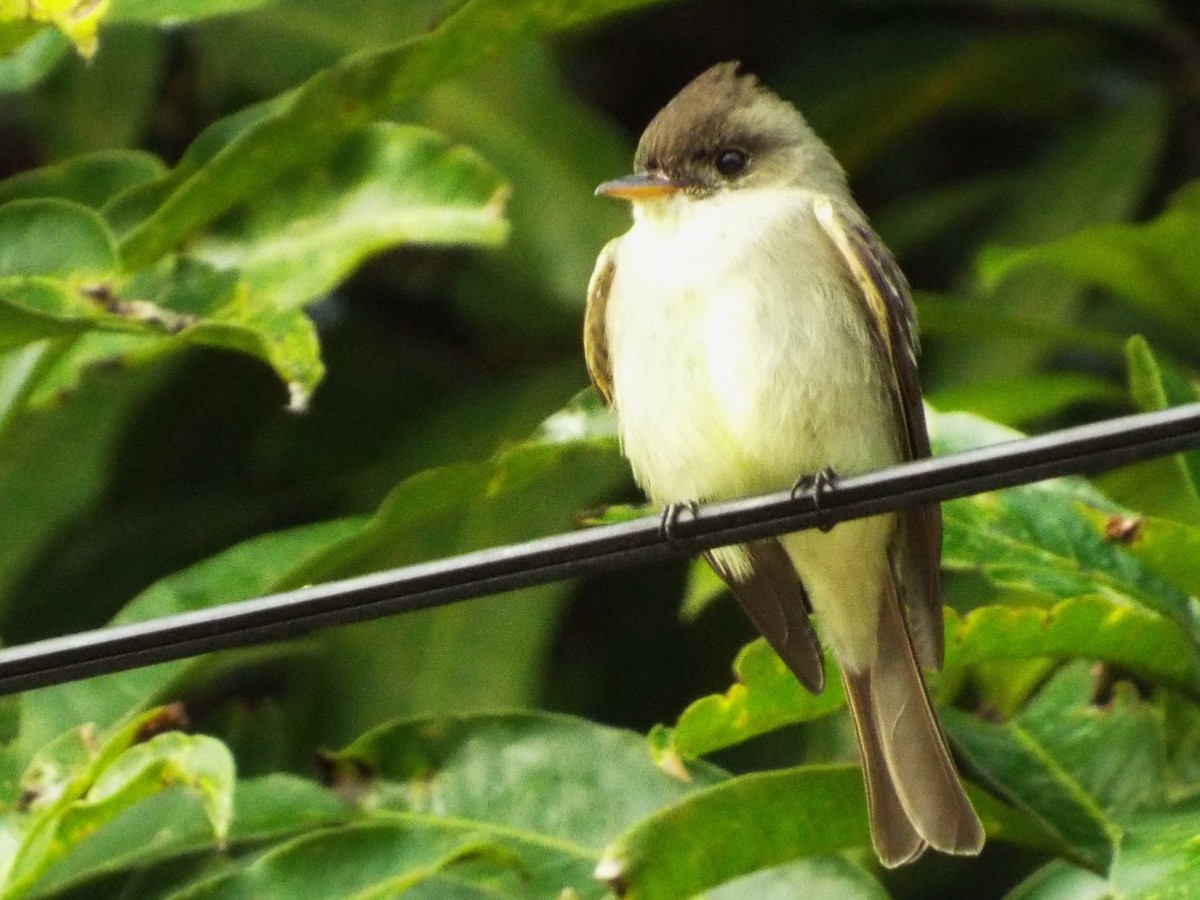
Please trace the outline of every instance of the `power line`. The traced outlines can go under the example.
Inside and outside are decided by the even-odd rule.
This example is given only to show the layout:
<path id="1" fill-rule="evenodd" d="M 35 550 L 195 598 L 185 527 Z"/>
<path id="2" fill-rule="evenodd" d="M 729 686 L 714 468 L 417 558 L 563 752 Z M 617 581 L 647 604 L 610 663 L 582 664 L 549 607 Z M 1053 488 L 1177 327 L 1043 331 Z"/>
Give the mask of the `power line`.
<path id="1" fill-rule="evenodd" d="M 810 492 L 794 498 L 787 492 L 702 506 L 694 516 L 685 511 L 676 522 L 670 541 L 662 538 L 658 515 L 481 551 L 143 622 L 87 631 L 0 650 L 0 695 L 210 652 L 297 637 L 315 629 L 449 604 L 465 599 L 660 560 L 721 545 L 755 539 L 1069 474 L 1089 473 L 1200 446 L 1200 403 L 1130 416 L 901 465 L 870 474 L 840 480 L 834 489 L 821 495 L 818 509 Z"/>

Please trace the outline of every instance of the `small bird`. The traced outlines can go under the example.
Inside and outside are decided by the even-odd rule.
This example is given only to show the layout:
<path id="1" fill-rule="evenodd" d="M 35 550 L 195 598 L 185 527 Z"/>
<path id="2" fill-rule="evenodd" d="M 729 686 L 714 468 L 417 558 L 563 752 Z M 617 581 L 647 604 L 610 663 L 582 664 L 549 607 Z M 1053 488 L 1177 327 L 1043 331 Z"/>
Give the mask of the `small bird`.
<path id="1" fill-rule="evenodd" d="M 596 194 L 631 201 L 634 225 L 602 250 L 589 286 L 584 328 L 585 359 L 598 393 L 616 410 L 622 448 L 637 481 L 653 501 L 669 507 L 787 489 L 804 473 L 859 474 L 930 454 L 916 363 L 918 344 L 913 306 L 905 279 L 854 201 L 838 161 L 794 107 L 726 61 L 697 76 L 656 115 L 639 140 L 634 174 L 599 185 Z M 943 625 L 940 589 L 941 517 L 937 504 L 714 550 L 705 555 L 752 621 L 801 682 L 815 694 L 825 688 L 821 637 L 839 664 L 861 751 L 874 847 L 882 863 L 890 868 L 915 860 L 928 846 L 950 854 L 978 854 L 984 830 L 962 787 L 920 670 L 943 663 Z"/>

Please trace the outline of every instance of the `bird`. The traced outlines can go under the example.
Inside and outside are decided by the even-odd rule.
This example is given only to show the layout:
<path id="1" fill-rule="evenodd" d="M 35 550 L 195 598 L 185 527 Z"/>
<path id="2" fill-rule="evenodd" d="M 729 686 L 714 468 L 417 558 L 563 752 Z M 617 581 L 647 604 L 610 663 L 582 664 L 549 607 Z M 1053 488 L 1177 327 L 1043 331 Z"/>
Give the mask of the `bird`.
<path id="1" fill-rule="evenodd" d="M 655 115 L 638 141 L 632 174 L 600 184 L 595 193 L 631 203 L 633 225 L 601 251 L 589 284 L 584 319 L 584 358 L 597 393 L 615 410 L 621 449 L 644 493 L 668 510 L 816 483 L 819 490 L 836 490 L 836 479 L 931 455 L 917 366 L 919 347 L 914 307 L 905 277 L 851 195 L 844 170 L 798 110 L 732 61 L 700 73 Z M 941 514 L 937 503 L 909 509 L 711 550 L 705 556 L 752 622 L 803 685 L 816 694 L 825 688 L 824 646 L 837 660 L 860 748 L 873 848 L 886 868 L 910 863 L 928 849 L 969 856 L 981 852 L 985 831 L 964 790 L 921 670 L 941 668 L 945 648 L 940 580 Z"/>

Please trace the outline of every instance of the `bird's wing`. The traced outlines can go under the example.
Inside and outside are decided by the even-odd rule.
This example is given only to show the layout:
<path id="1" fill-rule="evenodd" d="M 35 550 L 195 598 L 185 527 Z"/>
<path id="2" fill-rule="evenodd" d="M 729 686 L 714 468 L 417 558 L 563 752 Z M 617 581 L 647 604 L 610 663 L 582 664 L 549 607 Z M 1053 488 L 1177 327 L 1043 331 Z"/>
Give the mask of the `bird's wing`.
<path id="1" fill-rule="evenodd" d="M 606 326 L 606 315 L 609 292 L 615 271 L 617 238 L 610 241 L 601 252 L 589 283 L 584 320 L 583 338 L 585 359 L 590 378 L 606 404 L 612 404 L 613 393 L 611 363 L 609 355 Z"/>
<path id="2" fill-rule="evenodd" d="M 805 687 L 817 695 L 824 690 L 825 676 L 823 656 L 819 642 L 808 617 L 808 599 L 803 586 L 786 552 L 777 539 L 764 539 L 740 545 L 740 549 L 747 555 L 750 565 L 747 571 L 736 573 L 723 563 L 720 554 L 709 552 L 705 554 L 707 561 L 726 583 L 752 622 Z"/>
<path id="3" fill-rule="evenodd" d="M 906 280 L 889 252 L 858 211 L 824 196 L 815 197 L 812 212 L 841 257 L 859 290 L 857 295 L 881 357 L 881 368 L 887 378 L 897 419 L 903 426 L 904 443 L 900 450 L 911 460 L 931 455 L 916 361 L 919 349 L 914 309 Z M 939 573 L 942 534 L 941 509 L 936 503 L 903 511 L 899 516 L 898 537 L 892 556 L 900 577 L 900 592 L 907 607 L 918 657 L 926 668 L 940 668 L 945 650 Z"/>

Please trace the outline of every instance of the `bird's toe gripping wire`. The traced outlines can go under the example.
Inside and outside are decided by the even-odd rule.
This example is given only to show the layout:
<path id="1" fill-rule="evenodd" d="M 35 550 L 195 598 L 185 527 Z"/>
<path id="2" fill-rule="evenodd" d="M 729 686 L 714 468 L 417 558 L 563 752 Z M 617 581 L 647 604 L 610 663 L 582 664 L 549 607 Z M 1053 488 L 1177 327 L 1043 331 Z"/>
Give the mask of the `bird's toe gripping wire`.
<path id="1" fill-rule="evenodd" d="M 814 509 L 819 513 L 818 527 L 821 532 L 829 532 L 836 523 L 830 522 L 823 517 L 822 498 L 836 490 L 840 477 L 831 466 L 827 466 L 814 474 L 801 475 L 794 483 L 791 489 L 791 496 L 794 501 L 802 495 L 810 493 Z"/>
<path id="2" fill-rule="evenodd" d="M 669 543 L 673 548 L 680 549 L 677 542 L 676 527 L 680 516 L 686 509 L 695 519 L 699 512 L 699 504 L 693 500 L 671 502 L 664 506 L 660 517 L 659 530 L 660 537 Z"/>

